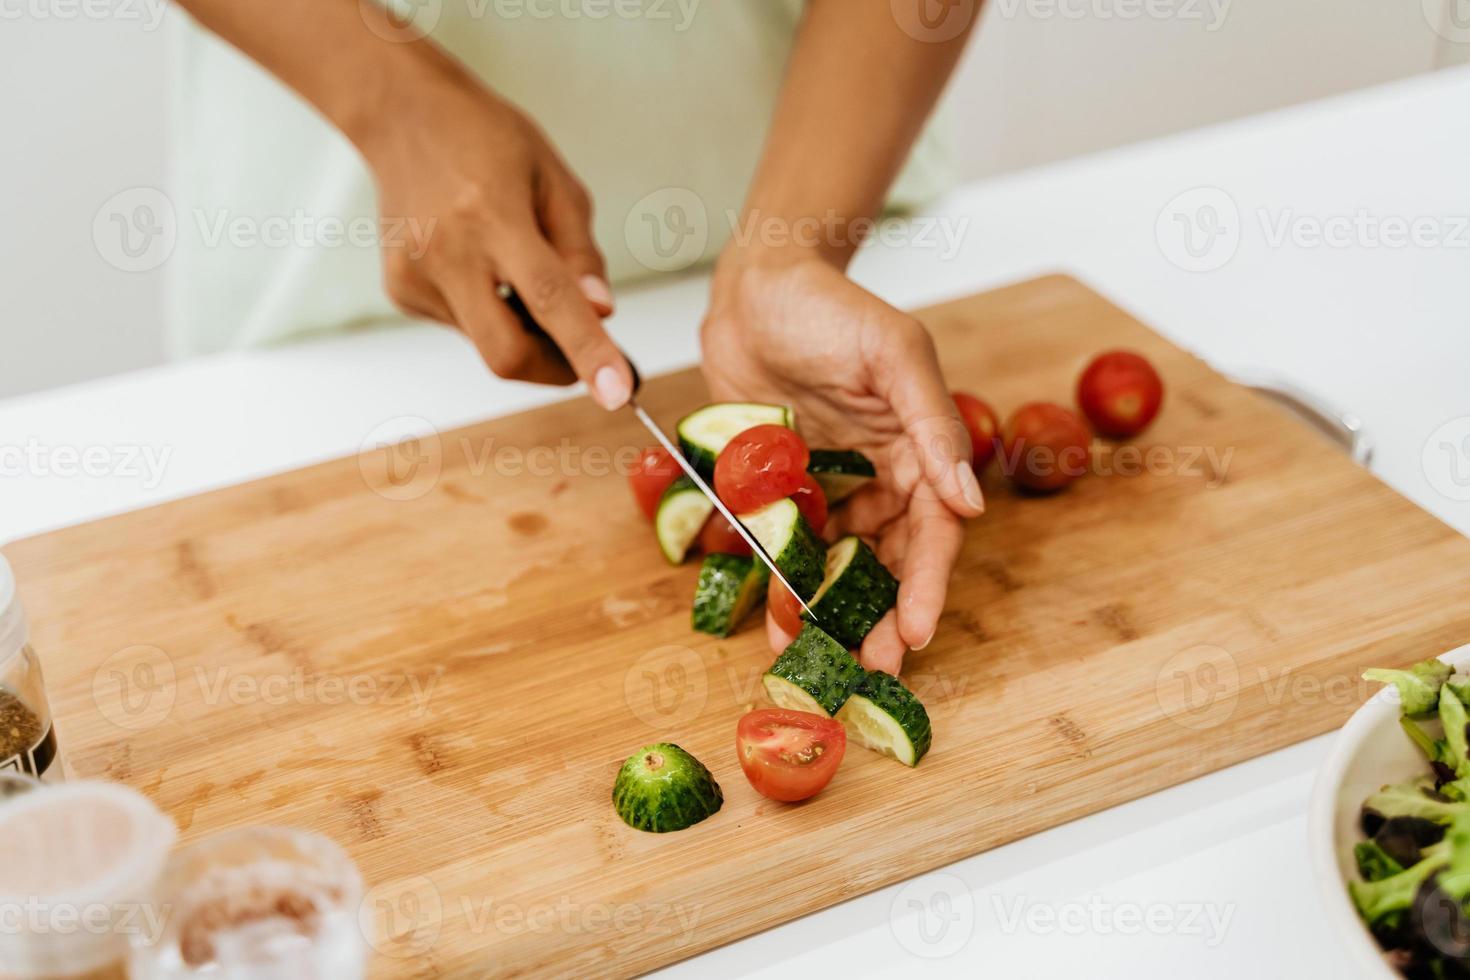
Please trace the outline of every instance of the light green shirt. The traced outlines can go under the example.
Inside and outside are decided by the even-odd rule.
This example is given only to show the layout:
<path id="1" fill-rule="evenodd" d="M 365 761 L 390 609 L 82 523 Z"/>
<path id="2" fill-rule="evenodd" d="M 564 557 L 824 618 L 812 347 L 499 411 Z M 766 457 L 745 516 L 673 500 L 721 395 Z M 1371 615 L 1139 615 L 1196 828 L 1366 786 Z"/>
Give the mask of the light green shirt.
<path id="1" fill-rule="evenodd" d="M 711 260 L 728 240 L 775 104 L 801 7 L 799 0 L 417 0 L 413 22 L 536 120 L 590 191 L 596 204 L 595 234 L 615 284 L 690 268 Z M 251 346 L 358 325 L 405 319 L 384 296 L 377 240 L 373 181 L 356 150 L 306 103 L 231 47 L 190 24 L 180 44 L 174 205 L 179 235 L 171 267 L 171 347 L 180 356 Z M 896 189 L 894 204 L 920 204 L 949 183 L 943 156 L 931 135 L 923 139 Z"/>

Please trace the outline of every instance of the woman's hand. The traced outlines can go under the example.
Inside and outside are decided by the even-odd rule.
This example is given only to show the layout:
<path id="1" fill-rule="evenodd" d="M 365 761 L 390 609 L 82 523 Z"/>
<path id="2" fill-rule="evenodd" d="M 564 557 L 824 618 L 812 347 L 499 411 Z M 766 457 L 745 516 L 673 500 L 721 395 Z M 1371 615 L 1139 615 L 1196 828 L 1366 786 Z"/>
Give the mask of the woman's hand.
<path id="1" fill-rule="evenodd" d="M 402 80 L 366 136 L 358 139 L 377 179 L 384 225 L 383 250 L 387 291 L 404 311 L 450 324 L 467 334 L 493 372 L 503 378 L 567 385 L 581 378 L 604 409 L 620 408 L 631 395 L 632 375 L 625 359 L 600 322 L 614 307 L 601 256 L 591 233 L 591 202 L 585 189 L 532 122 L 457 66 L 445 62 Z M 553 342 L 529 334 L 496 290 L 499 283 L 511 285 Z M 391 228 L 405 225 L 420 230 L 421 241 L 394 241 Z"/>
<path id="2" fill-rule="evenodd" d="M 919 322 L 858 287 L 833 266 L 811 256 L 768 263 L 754 262 L 734 249 L 722 259 L 715 276 L 711 308 L 702 328 L 704 374 L 715 399 L 766 401 L 793 405 L 801 432 L 813 447 L 858 449 L 874 460 L 879 477 L 834 514 L 828 533 L 855 533 L 877 541 L 877 555 L 901 581 L 897 608 L 884 617 L 864 641 L 860 654 L 864 666 L 898 674 L 906 650 L 924 648 L 935 632 L 946 595 L 948 579 L 963 538 L 962 519 L 983 513 L 983 498 L 970 463 L 972 446 L 942 377 L 931 338 Z M 773 645 L 785 637 L 767 621 Z"/>

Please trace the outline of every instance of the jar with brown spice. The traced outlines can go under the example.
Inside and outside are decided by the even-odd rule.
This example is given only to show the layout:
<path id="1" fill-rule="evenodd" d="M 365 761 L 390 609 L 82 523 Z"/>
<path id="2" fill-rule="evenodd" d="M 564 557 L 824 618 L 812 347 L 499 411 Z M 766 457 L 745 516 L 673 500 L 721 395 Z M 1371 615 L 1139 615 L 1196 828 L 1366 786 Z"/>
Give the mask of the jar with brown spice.
<path id="1" fill-rule="evenodd" d="M 29 642 L 28 622 L 17 592 L 15 580 L 8 563 L 0 556 L 0 772 L 15 771 L 51 782 L 63 779 L 63 770 L 39 661 Z"/>

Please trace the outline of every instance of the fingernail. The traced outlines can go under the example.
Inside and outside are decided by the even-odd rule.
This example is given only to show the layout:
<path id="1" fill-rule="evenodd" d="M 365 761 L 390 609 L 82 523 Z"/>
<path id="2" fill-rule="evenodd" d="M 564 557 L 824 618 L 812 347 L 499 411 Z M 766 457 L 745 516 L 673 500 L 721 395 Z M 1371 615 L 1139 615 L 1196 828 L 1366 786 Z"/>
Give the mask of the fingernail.
<path id="1" fill-rule="evenodd" d="M 580 277 L 579 284 L 586 298 L 593 304 L 610 313 L 614 308 L 614 300 L 608 284 L 600 277 L 589 274 Z"/>
<path id="2" fill-rule="evenodd" d="M 961 460 L 956 466 L 956 472 L 962 493 L 966 502 L 980 514 L 984 514 L 985 504 L 983 494 L 971 464 Z"/>
<path id="3" fill-rule="evenodd" d="M 916 651 L 922 651 L 931 643 L 937 631 L 937 624 L 935 629 L 931 631 L 927 638 L 924 641 L 913 648 Z"/>
<path id="4" fill-rule="evenodd" d="M 631 390 L 629 384 L 615 367 L 608 365 L 598 370 L 594 376 L 592 388 L 594 397 L 602 407 L 610 411 L 620 408 L 627 402 L 631 395 Z"/>

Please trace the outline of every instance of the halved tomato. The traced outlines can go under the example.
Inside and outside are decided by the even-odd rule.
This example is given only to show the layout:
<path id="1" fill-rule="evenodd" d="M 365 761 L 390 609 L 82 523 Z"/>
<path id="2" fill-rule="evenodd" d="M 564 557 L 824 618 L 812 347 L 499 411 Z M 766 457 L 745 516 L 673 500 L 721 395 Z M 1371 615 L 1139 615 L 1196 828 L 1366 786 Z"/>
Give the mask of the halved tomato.
<path id="1" fill-rule="evenodd" d="M 810 798 L 825 788 L 837 771 L 845 751 L 847 739 L 842 723 L 816 714 L 780 709 L 763 709 L 744 714 L 737 727 L 737 753 L 746 777 L 757 792 L 773 800 L 793 802 Z"/>
<path id="2" fill-rule="evenodd" d="M 642 451 L 635 461 L 628 477 L 631 489 L 640 508 L 649 520 L 654 519 L 658 504 L 663 494 L 682 471 L 677 463 L 667 451 L 658 447 L 651 447 Z"/>
<path id="3" fill-rule="evenodd" d="M 699 536 L 700 547 L 707 554 L 721 553 L 742 556 L 751 556 L 752 549 L 733 526 L 720 513 L 715 512 L 708 519 Z"/>
<path id="4" fill-rule="evenodd" d="M 784 426 L 769 424 L 750 428 L 731 439 L 715 462 L 714 487 L 721 500 L 739 516 L 798 492 L 806 478 L 810 451 L 799 435 Z"/>
<path id="5" fill-rule="evenodd" d="M 828 503 L 824 492 L 813 476 L 807 472 L 803 484 L 791 495 L 803 517 L 815 532 L 820 535 L 825 527 L 828 516 Z"/>
<path id="6" fill-rule="evenodd" d="M 794 636 L 800 632 L 803 624 L 802 615 L 803 610 L 799 600 L 779 579 L 772 577 L 769 584 L 767 600 L 769 609 L 776 624 L 786 633 Z"/>

